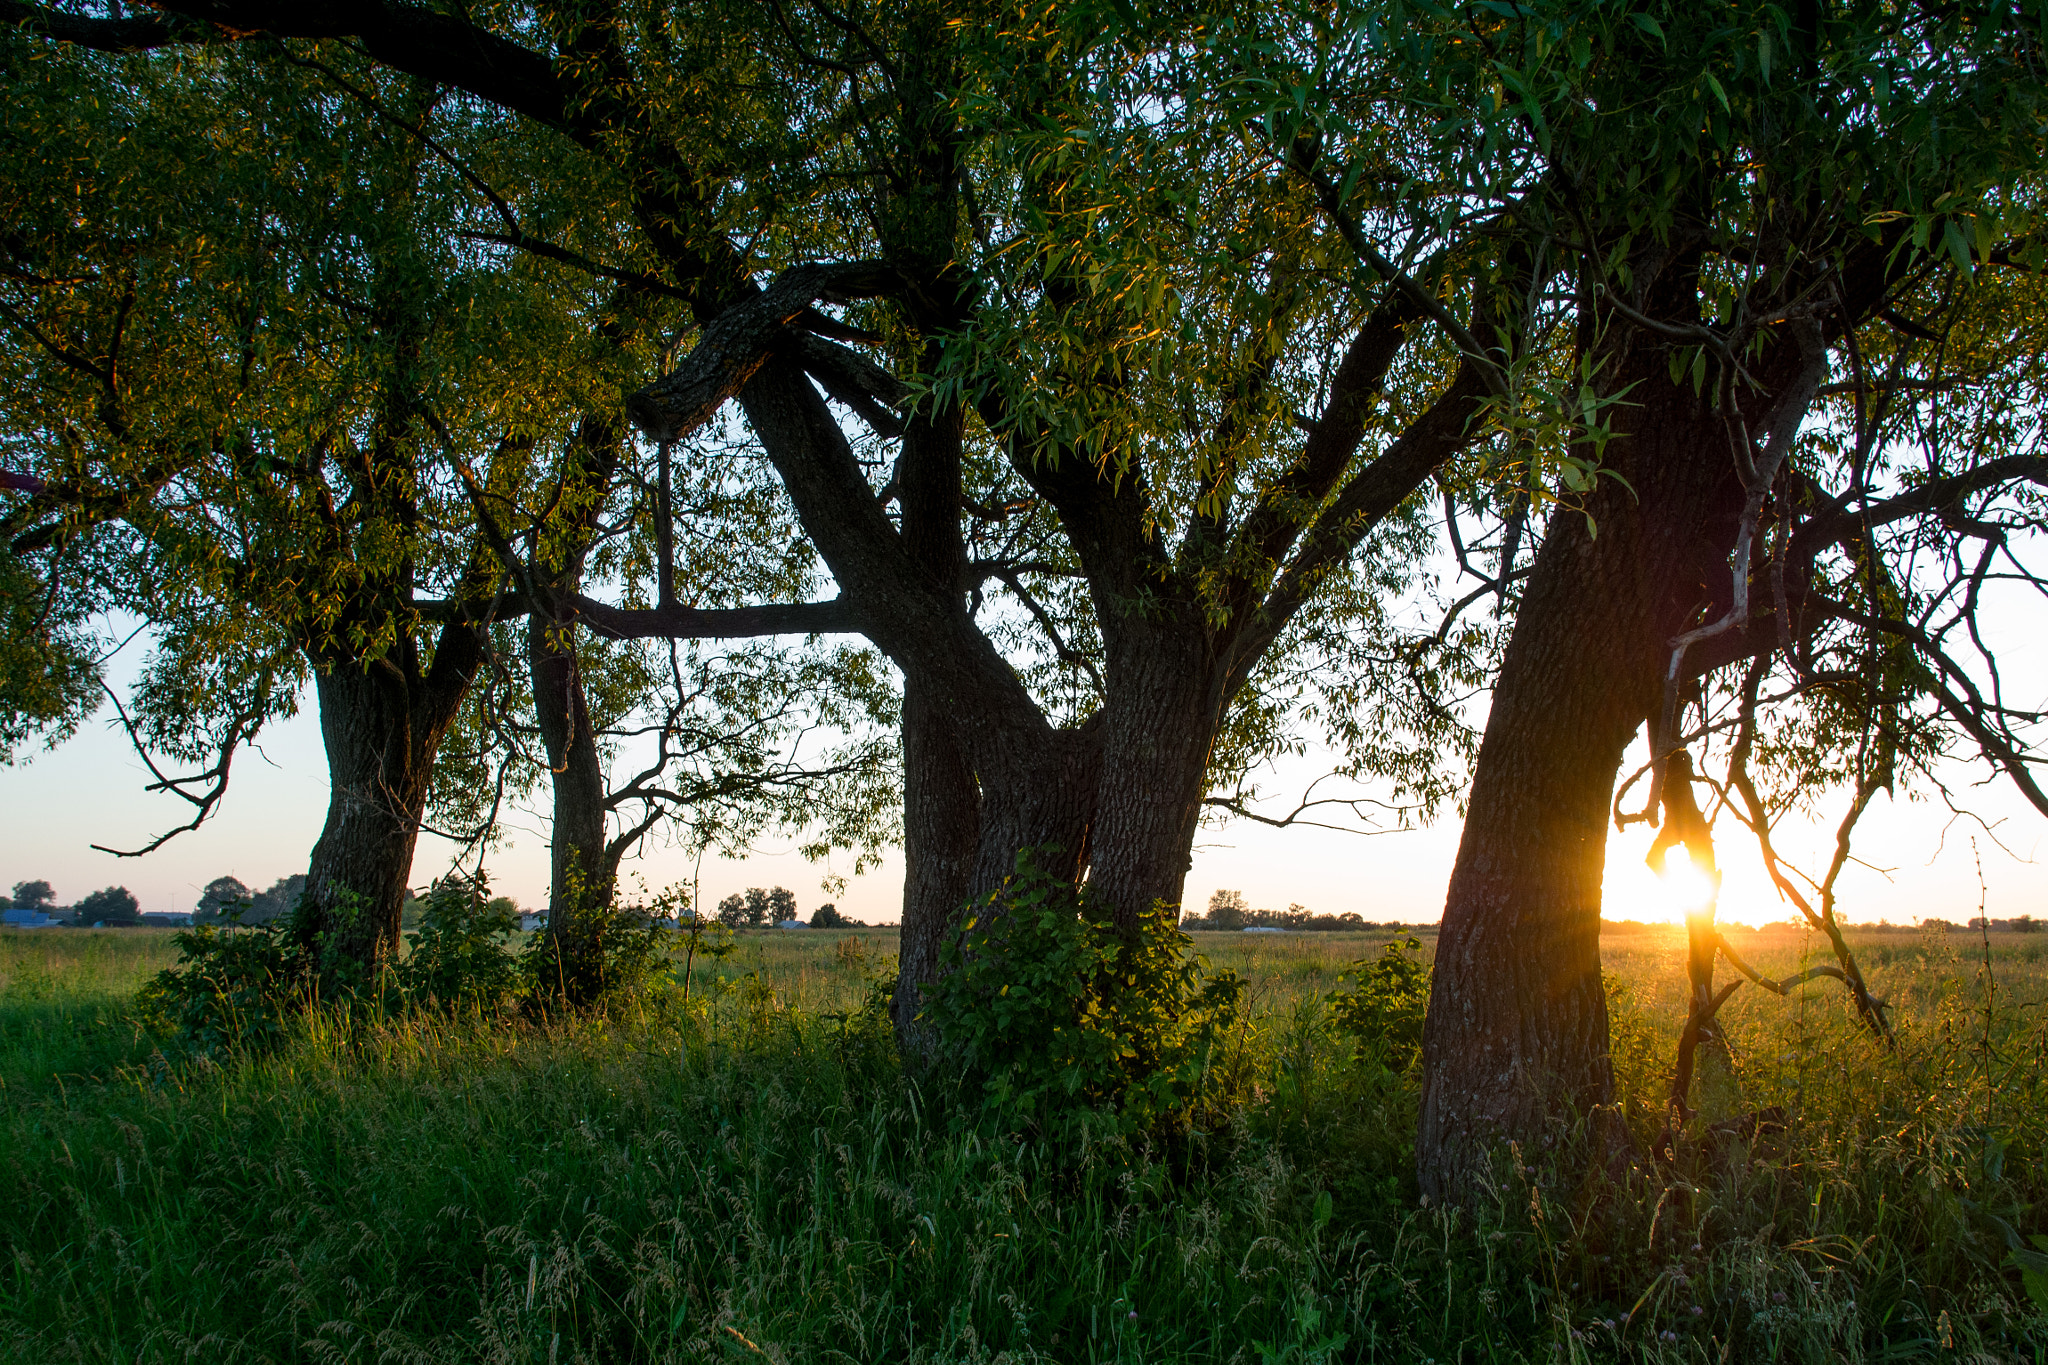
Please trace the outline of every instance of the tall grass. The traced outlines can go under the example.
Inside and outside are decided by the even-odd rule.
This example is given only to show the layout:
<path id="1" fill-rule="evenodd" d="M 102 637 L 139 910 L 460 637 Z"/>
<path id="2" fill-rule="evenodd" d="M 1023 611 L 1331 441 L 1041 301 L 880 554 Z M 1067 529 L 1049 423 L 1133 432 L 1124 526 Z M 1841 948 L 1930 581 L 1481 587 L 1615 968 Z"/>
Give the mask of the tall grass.
<path id="1" fill-rule="evenodd" d="M 1840 999 L 1817 986 L 1788 1002 L 1744 991 L 1727 1008 L 1728 1053 L 1708 1057 L 1699 1124 L 1783 1105 L 1783 1130 L 1680 1147 L 1675 1168 L 1621 1164 L 1584 1182 L 1551 1179 L 1538 1153 L 1508 1165 L 1479 1222 L 1419 1205 L 1410 1180 L 1414 1080 L 1352 1061 L 1320 1004 L 1338 972 L 1389 936 L 1202 936 L 1200 947 L 1252 977 L 1255 1012 L 1235 1043 L 1248 1098 L 1220 1130 L 1153 1143 L 1077 1135 L 1055 1145 L 975 1129 L 942 1091 L 905 1078 L 879 1020 L 859 1008 L 894 947 L 886 931 L 742 936 L 740 951 L 634 1013 L 549 1027 L 480 1019 L 402 1019 L 345 1032 L 314 1017 L 278 1053 L 221 1065 L 175 1062 L 133 1024 L 122 1002 L 169 954 L 164 934 L 0 933 L 0 1356 L 22 1361 L 1243 1361 L 1402 1361 L 2048 1359 L 2048 1327 L 2007 1268 L 1994 1214 L 2023 1231 L 2045 1231 L 2041 1071 L 2048 940 L 1994 942 L 1989 976 L 1963 939 L 1859 939 L 1876 988 L 1897 1005 L 1902 1048 L 1892 1055 L 1860 1036 Z M 1680 1017 L 1680 934 L 1609 939 L 1619 1068 L 1638 1133 L 1654 1127 Z M 1758 966 L 1786 969 L 1816 946 L 1782 934 L 1754 945 Z"/>

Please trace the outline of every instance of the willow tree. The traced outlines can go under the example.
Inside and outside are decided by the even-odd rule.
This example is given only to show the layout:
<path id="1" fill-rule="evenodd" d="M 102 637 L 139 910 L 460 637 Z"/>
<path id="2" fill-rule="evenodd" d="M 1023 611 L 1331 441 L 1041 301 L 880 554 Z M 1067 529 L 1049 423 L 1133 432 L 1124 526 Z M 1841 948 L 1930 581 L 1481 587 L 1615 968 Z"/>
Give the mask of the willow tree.
<path id="1" fill-rule="evenodd" d="M 1527 251 L 1515 211 L 1461 217 L 1454 192 L 1428 204 L 1182 97 L 1206 53 L 1199 30 L 1125 25 L 1115 10 L 878 10 L 538 6 L 528 24 L 393 5 L 174 4 L 144 20 L 84 21 L 16 5 L 8 12 L 51 39 L 143 50 L 253 40 L 289 55 L 349 37 L 372 59 L 558 133 L 621 198 L 633 230 L 595 256 L 604 269 L 649 278 L 685 301 L 695 324 L 674 370 L 627 406 L 647 435 L 672 448 L 733 398 L 838 596 L 751 608 L 786 631 L 857 631 L 903 672 L 907 876 L 900 1021 L 908 1030 L 940 939 L 965 902 L 996 890 L 1025 849 L 1092 887 L 1128 929 L 1155 902 L 1176 903 L 1221 743 L 1288 740 L 1290 717 L 1259 679 L 1311 633 L 1350 638 L 1361 672 L 1328 700 L 1355 710 L 1465 665 L 1457 641 L 1402 637 L 1384 619 L 1428 530 L 1413 497 L 1464 452 L 1514 441 L 1524 339 L 1549 323 L 1545 261 Z M 1360 771 L 1394 771 L 1424 800 L 1445 791 L 1430 759 L 1449 722 L 1425 694 L 1405 714 L 1353 725 Z M 581 620 L 616 636 L 661 638 L 687 609 L 659 582 L 643 609 L 577 604 Z M 1333 221 L 1324 201 L 1338 185 L 1353 198 Z"/>
<path id="2" fill-rule="evenodd" d="M 397 944 L 398 917 L 438 745 L 484 659 L 482 625 L 506 584 L 475 517 L 474 491 L 519 481 L 551 433 L 590 401 L 575 387 L 588 373 L 560 363 L 584 328 L 574 295 L 513 271 L 457 234 L 467 186 L 433 133 L 491 141 L 493 132 L 420 81 L 369 71 L 387 87 L 370 106 L 336 92 L 326 74 L 224 50 L 157 64 L 58 51 L 10 32 L 7 357 L 10 468 L 26 498 L 7 512 L 12 554 L 36 557 L 53 592 L 79 590 L 155 624 L 158 645 L 126 720 L 139 745 L 207 764 L 193 777 L 161 777 L 204 817 L 225 787 L 235 750 L 314 683 L 333 789 L 298 926 L 341 976 L 373 971 Z M 303 153 L 280 166 L 278 146 Z"/>
<path id="3" fill-rule="evenodd" d="M 1976 619 L 1974 589 L 1931 586 L 1915 550 L 1960 536 L 2008 543 L 2033 514 L 2014 491 L 2043 472 L 2007 417 L 1991 417 L 1964 442 L 1898 446 L 1957 383 L 1994 375 L 1952 371 L 1964 354 L 1943 344 L 1944 310 L 1979 289 L 1978 271 L 2038 259 L 2031 237 L 2043 94 L 2037 24 L 2004 9 L 1533 4 L 1464 11 L 1376 3 L 1312 9 L 1291 20 L 1295 42 L 1239 51 L 1243 67 L 1285 100 L 1266 115 L 1338 157 L 1380 138 L 1388 106 L 1354 98 L 1356 75 L 1399 67 L 1415 162 L 1462 188 L 1470 214 L 1513 211 L 1571 305 L 1549 370 L 1573 376 L 1560 406 L 1595 414 L 1576 443 L 1578 488 L 1532 478 L 1559 500 L 1516 602 L 1513 517 L 1501 529 L 1499 566 L 1480 583 L 1517 611 L 1492 697 L 1435 965 L 1418 1166 L 1426 1193 L 1473 1198 L 1496 1150 L 1511 1140 L 1534 1157 L 1613 1099 L 1598 945 L 1605 833 L 1623 751 L 1647 727 L 1653 755 L 1645 812 L 1701 845 L 1689 774 L 1686 745 L 1729 726 L 1742 813 L 1766 839 L 1775 811 L 1745 786 L 1744 765 L 1758 754 L 1759 687 L 1808 743 L 1774 749 L 1775 767 L 1853 773 L 1856 810 L 1907 761 L 1960 734 L 2036 796 L 2015 711 L 1938 642 Z M 1713 937 L 1700 927 L 1689 1041 L 1711 1020 Z M 1743 667 L 1732 714 L 1705 715 L 1728 667 Z M 1918 611 L 1967 599 L 1968 608 L 1937 631 Z M 2008 336 L 2033 353 L 2024 308 L 2006 313 Z M 1840 970 L 1866 1015 L 1876 1009 L 1848 961 Z M 1353 190 L 1331 183 L 1331 214 L 1351 212 Z M 1418 167 L 1403 189 L 1435 185 Z M 1822 893 L 1814 922 L 1833 927 Z"/>

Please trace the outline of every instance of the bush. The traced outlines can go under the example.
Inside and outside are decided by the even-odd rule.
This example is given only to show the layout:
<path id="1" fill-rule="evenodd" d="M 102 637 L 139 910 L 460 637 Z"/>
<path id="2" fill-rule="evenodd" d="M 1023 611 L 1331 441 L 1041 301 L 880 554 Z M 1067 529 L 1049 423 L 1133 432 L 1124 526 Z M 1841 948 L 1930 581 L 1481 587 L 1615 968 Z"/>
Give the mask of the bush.
<path id="1" fill-rule="evenodd" d="M 647 903 L 586 905 L 580 878 L 572 874 L 567 906 L 551 906 L 548 929 L 533 935 L 518 958 L 517 970 L 529 1008 L 548 1009 L 567 1001 L 578 1007 L 603 1006 L 642 998 L 671 982 L 670 953 L 676 931 L 693 922 L 687 889 L 675 886 Z M 560 914 L 575 931 L 568 961 L 564 962 L 555 916 Z M 587 962 L 574 955 L 595 944 Z"/>
<path id="2" fill-rule="evenodd" d="M 1376 1061 L 1399 1073 L 1407 1070 L 1419 1061 L 1430 982 L 1429 966 L 1419 957 L 1420 941 L 1411 937 L 1388 943 L 1377 958 L 1361 959 L 1338 979 L 1339 988 L 1328 996 L 1333 1031 L 1354 1041 L 1355 1058 Z"/>
<path id="3" fill-rule="evenodd" d="M 1212 1063 L 1221 1041 L 1240 1016 L 1244 986 L 1234 971 L 1210 972 L 1176 925 L 1176 911 L 1160 903 L 1142 915 L 1137 940 L 1127 942 L 1085 892 L 1041 871 L 1028 850 L 1019 854 L 1015 873 L 942 952 L 942 972 L 923 1013 L 957 1057 L 983 1114 L 1005 1125 L 1056 1125 L 1081 1109 L 1100 1110 L 1126 1129 L 1185 1125 L 1212 1087 Z"/>
<path id="4" fill-rule="evenodd" d="M 451 876 L 434 883 L 422 901 L 419 931 L 406 935 L 411 951 L 398 968 L 398 985 L 405 999 L 417 1005 L 489 1012 L 498 1009 L 514 994 L 520 979 L 519 962 L 508 949 L 508 939 L 517 926 L 516 909 L 508 899 L 491 899 L 483 874 L 472 877 Z"/>
<path id="5" fill-rule="evenodd" d="M 288 1019 L 305 1011 L 313 998 L 308 963 L 291 929 L 289 916 L 257 925 L 243 924 L 232 909 L 221 923 L 180 930 L 174 939 L 181 956 L 177 966 L 162 971 L 138 992 L 138 1010 L 159 1034 L 179 1042 L 188 1051 L 212 1058 L 241 1049 L 263 1050 L 283 1041 Z"/>

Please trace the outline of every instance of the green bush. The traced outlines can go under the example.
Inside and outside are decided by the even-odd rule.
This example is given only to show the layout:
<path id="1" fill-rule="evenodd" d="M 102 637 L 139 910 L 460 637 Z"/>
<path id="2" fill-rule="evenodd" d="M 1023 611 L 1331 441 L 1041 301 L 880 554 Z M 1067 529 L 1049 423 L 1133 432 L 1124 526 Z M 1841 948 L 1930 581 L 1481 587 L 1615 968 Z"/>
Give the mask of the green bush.
<path id="1" fill-rule="evenodd" d="M 704 925 L 687 917 L 689 898 L 687 888 L 672 887 L 645 903 L 587 903 L 580 877 L 572 873 L 568 905 L 552 907 L 549 913 L 574 915 L 574 943 L 566 958 L 552 926 L 532 936 L 517 962 L 527 1007 L 543 1012 L 563 1005 L 603 1008 L 644 1000 L 677 982 L 671 959 L 679 930 L 692 935 L 684 940 L 691 956 L 722 957 L 731 947 L 714 948 L 704 943 Z M 590 954 L 579 959 L 579 949 Z"/>
<path id="2" fill-rule="evenodd" d="M 1360 960 L 1338 978 L 1339 988 L 1328 996 L 1333 1031 L 1353 1041 L 1355 1058 L 1379 1062 L 1395 1072 L 1405 1072 L 1419 1061 L 1430 982 L 1429 966 L 1419 957 L 1420 941 L 1411 937 L 1388 943 L 1378 957 Z"/>
<path id="3" fill-rule="evenodd" d="M 435 883 L 423 899 L 418 931 L 405 936 L 411 951 L 397 969 L 398 985 L 407 1003 L 492 1013 L 514 996 L 520 980 L 519 962 L 507 946 L 518 923 L 511 902 L 492 898 L 482 874 L 472 877 L 449 876 Z"/>
<path id="4" fill-rule="evenodd" d="M 1028 849 L 1019 855 L 1015 873 L 942 952 L 942 970 L 923 1011 L 962 1068 L 982 1114 L 1006 1125 L 1044 1127 L 1088 1110 L 1108 1115 L 1124 1130 L 1185 1124 L 1213 1090 L 1217 1049 L 1239 1017 L 1245 987 L 1234 971 L 1211 972 L 1177 927 L 1175 909 L 1159 903 L 1142 915 L 1136 939 L 1127 942 L 1086 892 L 1043 872 Z"/>
<path id="5" fill-rule="evenodd" d="M 155 1031 L 193 1053 L 214 1058 L 239 1049 L 264 1050 L 283 1041 L 288 1019 L 305 1011 L 314 996 L 305 953 L 291 930 L 290 915 L 260 924 L 241 924 L 239 910 L 229 910 L 222 921 L 182 930 L 174 936 L 181 960 L 146 983 L 137 994 L 138 1010 Z"/>

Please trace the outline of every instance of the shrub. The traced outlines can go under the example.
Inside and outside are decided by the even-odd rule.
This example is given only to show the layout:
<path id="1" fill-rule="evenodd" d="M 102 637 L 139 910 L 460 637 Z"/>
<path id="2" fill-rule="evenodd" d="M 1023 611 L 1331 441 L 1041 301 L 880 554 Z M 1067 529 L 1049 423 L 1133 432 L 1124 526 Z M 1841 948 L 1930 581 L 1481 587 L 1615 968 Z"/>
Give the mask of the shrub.
<path id="1" fill-rule="evenodd" d="M 482 873 L 472 877 L 451 876 L 434 883 L 422 901 L 420 928 L 406 937 L 411 950 L 397 971 L 399 989 L 410 1003 L 491 1012 L 505 1004 L 520 983 L 519 962 L 508 949 L 508 939 L 517 926 L 516 909 L 508 899 L 492 899 Z"/>
<path id="2" fill-rule="evenodd" d="M 577 1007 L 602 1006 L 643 998 L 671 982 L 670 953 L 676 929 L 694 926 L 700 935 L 704 927 L 695 920 L 686 888 L 672 887 L 645 904 L 612 902 L 584 906 L 581 878 L 572 874 L 567 906 L 551 906 L 548 931 L 534 934 L 517 960 L 517 972 L 530 1008 L 551 1008 L 567 1000 Z M 566 915 L 583 950 L 595 944 L 590 960 L 563 962 L 556 915 Z M 689 944 L 693 951 L 706 951 L 693 939 Z"/>
<path id="3" fill-rule="evenodd" d="M 1406 1071 L 1419 1060 L 1430 981 L 1429 967 L 1419 958 L 1420 941 L 1411 937 L 1388 943 L 1378 957 L 1360 960 L 1338 978 L 1339 988 L 1328 996 L 1333 1031 L 1354 1041 L 1354 1057 L 1378 1062 L 1397 1072 Z"/>
<path id="4" fill-rule="evenodd" d="M 1046 1126 L 1083 1109 L 1104 1112 L 1125 1129 L 1183 1125 L 1212 1086 L 1212 1059 L 1243 1005 L 1243 981 L 1232 971 L 1212 973 L 1177 927 L 1175 909 L 1158 903 L 1142 916 L 1135 941 L 1126 941 L 1084 891 L 1042 872 L 1029 849 L 1019 854 L 1015 873 L 942 951 L 942 970 L 923 1011 L 962 1064 L 967 1083 L 983 1114 L 1003 1124 Z"/>
<path id="5" fill-rule="evenodd" d="M 306 1009 L 313 995 L 304 951 L 291 931 L 290 916 L 255 925 L 240 923 L 238 912 L 230 910 L 221 922 L 178 931 L 174 939 L 180 953 L 179 965 L 163 970 L 137 993 L 138 1010 L 157 1032 L 196 1054 L 213 1057 L 241 1049 L 263 1050 L 284 1040 L 287 1020 Z"/>

